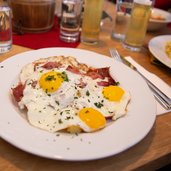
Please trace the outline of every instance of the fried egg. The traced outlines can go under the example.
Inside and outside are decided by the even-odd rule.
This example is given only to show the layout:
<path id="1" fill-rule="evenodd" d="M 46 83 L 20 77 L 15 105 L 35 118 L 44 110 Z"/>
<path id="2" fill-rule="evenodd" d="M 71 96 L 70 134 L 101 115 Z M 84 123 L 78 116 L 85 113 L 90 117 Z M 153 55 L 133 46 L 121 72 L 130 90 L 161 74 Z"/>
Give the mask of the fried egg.
<path id="1" fill-rule="evenodd" d="M 117 85 L 100 86 L 98 83 L 102 81 L 107 81 L 107 78 L 99 78 L 95 79 L 83 73 L 76 73 L 66 70 L 69 64 L 65 63 L 62 67 L 54 67 L 50 68 L 42 67 L 46 61 L 45 59 L 41 65 L 41 63 L 36 65 L 34 63 L 24 66 L 20 74 L 20 81 L 24 86 L 22 99 L 18 103 L 20 109 L 27 108 L 27 118 L 30 124 L 36 127 L 52 132 L 66 130 L 69 132 L 91 132 L 96 131 L 103 128 L 107 125 L 107 119 L 115 120 L 122 116 L 124 116 L 126 113 L 127 106 L 130 100 L 130 93 L 123 88 Z"/>
<path id="2" fill-rule="evenodd" d="M 93 80 L 90 78 L 86 78 L 86 80 L 89 84 L 83 89 L 80 90 L 80 98 L 76 99 L 74 102 L 74 108 L 76 108 L 80 109 L 86 107 L 91 107 L 101 112 L 105 118 L 111 118 L 114 120 L 126 114 L 126 112 L 127 106 L 130 100 L 130 93 L 124 89 L 118 86 L 109 86 L 101 87 L 103 86 L 98 86 L 97 82 L 100 80 L 96 79 L 98 80 Z"/>

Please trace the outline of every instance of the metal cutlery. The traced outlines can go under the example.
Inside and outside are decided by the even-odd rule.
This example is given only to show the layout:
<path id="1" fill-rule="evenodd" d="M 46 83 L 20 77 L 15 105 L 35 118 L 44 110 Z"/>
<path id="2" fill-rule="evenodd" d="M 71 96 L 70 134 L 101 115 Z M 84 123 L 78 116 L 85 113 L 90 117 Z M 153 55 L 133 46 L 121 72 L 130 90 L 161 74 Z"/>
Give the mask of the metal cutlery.
<path id="1" fill-rule="evenodd" d="M 149 80 L 140 73 L 135 66 L 134 66 L 128 61 L 124 58 L 120 56 L 117 50 L 113 48 L 109 50 L 112 57 L 116 60 L 125 64 L 129 67 L 136 71 L 139 75 L 141 75 L 143 79 L 144 79 L 151 90 L 153 92 L 154 96 L 159 103 L 167 110 L 171 109 L 171 99 L 168 97 Z"/>

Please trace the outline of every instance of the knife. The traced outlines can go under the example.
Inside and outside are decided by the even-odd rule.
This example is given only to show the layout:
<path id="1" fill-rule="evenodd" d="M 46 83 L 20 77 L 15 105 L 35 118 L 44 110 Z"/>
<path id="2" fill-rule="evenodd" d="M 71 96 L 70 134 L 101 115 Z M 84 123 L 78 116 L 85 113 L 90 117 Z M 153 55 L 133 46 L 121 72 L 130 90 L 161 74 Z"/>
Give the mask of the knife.
<path id="1" fill-rule="evenodd" d="M 128 58 L 133 59 L 129 57 L 125 57 L 125 58 L 121 56 L 120 55 L 116 49 L 112 48 L 109 49 L 109 50 L 112 57 L 116 60 L 125 64 L 129 67 L 131 68 L 144 78 L 144 79 L 148 85 L 149 87 L 153 92 L 154 96 L 159 103 L 167 110 L 171 109 L 171 98 L 170 98 L 165 94 L 158 88 L 148 79 L 133 65 L 132 64 L 132 63 L 127 60 Z M 145 71 L 154 76 L 158 78 L 159 79 L 161 78 L 159 78 L 153 74 L 150 73 L 144 69 L 144 71 Z M 165 86 L 166 87 L 169 89 L 170 92 L 170 87 L 168 88 L 168 86 Z M 165 85 L 167 83 L 163 84 Z"/>
<path id="2" fill-rule="evenodd" d="M 144 80 L 145 80 L 149 87 L 152 91 L 154 93 L 154 97 L 158 100 L 163 107 L 168 110 L 169 109 L 171 109 L 171 99 L 157 87 L 147 78 L 130 62 L 127 60 L 128 59 L 121 56 L 120 57 L 122 61 L 122 62 L 135 71 L 140 75 L 141 75 Z M 158 79 L 160 79 L 160 81 L 164 81 L 162 80 L 158 77 L 153 74 L 153 76 L 154 76 Z M 148 72 L 147 70 L 146 72 Z M 150 72 L 149 74 L 151 74 Z"/>

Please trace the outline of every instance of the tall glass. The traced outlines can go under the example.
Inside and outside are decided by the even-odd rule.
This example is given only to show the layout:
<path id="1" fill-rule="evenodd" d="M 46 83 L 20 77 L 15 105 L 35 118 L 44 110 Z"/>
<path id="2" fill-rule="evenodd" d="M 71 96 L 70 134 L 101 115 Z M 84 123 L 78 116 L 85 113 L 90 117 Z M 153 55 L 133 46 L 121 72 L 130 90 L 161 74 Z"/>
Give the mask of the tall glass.
<path id="1" fill-rule="evenodd" d="M 134 2 L 132 10 L 131 18 L 128 26 L 123 44 L 124 47 L 132 51 L 140 51 L 143 44 L 144 39 L 146 34 L 147 27 L 151 12 L 152 1 L 148 0 L 134 0 Z"/>
<path id="2" fill-rule="evenodd" d="M 82 5 L 82 0 L 62 0 L 62 12 L 60 24 L 60 38 L 62 41 L 69 42 L 75 42 L 79 40 L 80 34 L 80 23 L 81 19 Z"/>
<path id="3" fill-rule="evenodd" d="M 115 11 L 115 19 L 112 31 L 111 37 L 116 40 L 123 41 L 125 37 L 125 35 L 126 29 L 130 19 L 132 7 L 133 5 L 133 0 L 116 0 Z"/>
<path id="4" fill-rule="evenodd" d="M 12 20 L 11 22 L 12 14 L 11 9 L 6 2 L 4 2 L 0 1 L 0 56 L 3 53 L 7 52 L 11 49 L 12 45 Z"/>
<path id="5" fill-rule="evenodd" d="M 88 44 L 97 44 L 99 39 L 100 25 L 102 14 L 103 4 L 104 0 L 85 0 L 85 2 L 83 18 L 82 28 L 81 39 L 82 42 Z"/>

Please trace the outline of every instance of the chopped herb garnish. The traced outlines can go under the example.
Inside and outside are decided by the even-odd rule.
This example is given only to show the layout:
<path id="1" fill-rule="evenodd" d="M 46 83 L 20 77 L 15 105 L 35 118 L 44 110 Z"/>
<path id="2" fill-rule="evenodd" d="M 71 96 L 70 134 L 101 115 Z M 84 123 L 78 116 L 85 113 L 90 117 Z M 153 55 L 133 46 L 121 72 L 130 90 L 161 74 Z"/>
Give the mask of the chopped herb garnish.
<path id="1" fill-rule="evenodd" d="M 119 84 L 120 86 L 120 82 L 116 82 L 117 87 Z"/>
<path id="2" fill-rule="evenodd" d="M 70 118 L 72 117 L 68 116 L 64 119 L 67 120 L 72 119 Z"/>
<path id="3" fill-rule="evenodd" d="M 93 104 L 98 108 L 100 108 L 104 105 L 103 104 L 99 102 L 97 103 L 97 102 Z"/>
<path id="4" fill-rule="evenodd" d="M 59 119 L 58 122 L 60 124 L 62 124 L 63 123 L 61 119 Z"/>
<path id="5" fill-rule="evenodd" d="M 75 133 L 76 136 L 78 136 L 78 133 Z"/>
<path id="6" fill-rule="evenodd" d="M 90 93 L 87 89 L 86 94 L 88 97 L 90 94 Z"/>
<path id="7" fill-rule="evenodd" d="M 66 110 L 64 111 L 69 112 L 71 110 Z"/>
<path id="8" fill-rule="evenodd" d="M 64 81 L 69 82 L 69 79 L 66 73 L 67 72 L 62 72 L 62 79 L 63 77 Z"/>
<path id="9" fill-rule="evenodd" d="M 59 101 L 55 101 L 56 104 L 59 105 Z"/>
<path id="10" fill-rule="evenodd" d="M 45 81 L 49 81 L 56 80 L 54 76 L 55 75 L 48 75 L 45 79 Z"/>

